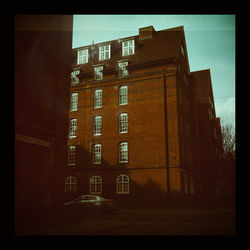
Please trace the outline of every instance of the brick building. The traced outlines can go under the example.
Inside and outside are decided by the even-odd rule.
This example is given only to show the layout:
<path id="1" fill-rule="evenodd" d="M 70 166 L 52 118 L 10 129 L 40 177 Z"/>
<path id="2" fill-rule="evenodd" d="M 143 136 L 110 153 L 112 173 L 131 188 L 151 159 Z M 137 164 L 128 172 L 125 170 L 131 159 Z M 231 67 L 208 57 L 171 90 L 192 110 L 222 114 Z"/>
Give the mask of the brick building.
<path id="1" fill-rule="evenodd" d="M 137 204 L 156 203 L 164 200 L 164 205 L 175 201 L 182 202 L 195 198 L 200 199 L 206 192 L 210 196 L 215 196 L 217 180 L 213 172 L 215 168 L 220 166 L 215 162 L 217 158 L 214 150 L 207 154 L 207 147 L 212 150 L 214 145 L 207 133 L 207 129 L 213 133 L 215 127 L 220 135 L 219 120 L 216 119 L 210 74 L 209 70 L 190 72 L 183 26 L 164 30 L 156 31 L 153 26 L 139 28 L 139 35 L 114 40 L 73 49 L 75 61 L 72 66 L 71 100 L 69 118 L 68 163 L 64 172 L 64 182 L 65 200 L 80 194 L 100 194 L 106 197 L 111 197 L 122 202 Z M 211 157 L 214 161 L 214 166 L 203 170 Z M 210 174 L 208 179 L 207 172 Z"/>

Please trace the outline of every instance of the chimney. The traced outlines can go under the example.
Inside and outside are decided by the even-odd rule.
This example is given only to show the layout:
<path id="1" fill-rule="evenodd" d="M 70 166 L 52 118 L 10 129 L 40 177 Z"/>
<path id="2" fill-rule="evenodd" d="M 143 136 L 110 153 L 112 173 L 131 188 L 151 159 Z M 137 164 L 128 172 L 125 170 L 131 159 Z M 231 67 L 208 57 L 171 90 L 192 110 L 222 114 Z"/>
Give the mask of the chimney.
<path id="1" fill-rule="evenodd" d="M 155 32 L 155 30 L 153 26 L 146 26 L 148 27 L 139 28 L 139 40 L 148 39 L 148 38 L 152 38 Z"/>

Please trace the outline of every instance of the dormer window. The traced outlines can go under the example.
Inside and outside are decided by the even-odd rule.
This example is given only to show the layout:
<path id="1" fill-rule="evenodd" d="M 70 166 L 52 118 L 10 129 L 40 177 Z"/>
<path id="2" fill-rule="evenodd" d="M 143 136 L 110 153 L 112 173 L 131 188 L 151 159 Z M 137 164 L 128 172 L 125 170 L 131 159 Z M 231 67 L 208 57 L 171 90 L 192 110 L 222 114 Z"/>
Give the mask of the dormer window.
<path id="1" fill-rule="evenodd" d="M 181 52 L 183 56 L 185 56 L 184 51 L 184 49 L 182 45 L 181 46 Z"/>
<path id="2" fill-rule="evenodd" d="M 77 64 L 81 64 L 88 63 L 88 49 L 81 49 L 83 50 L 78 50 L 77 57 Z"/>
<path id="3" fill-rule="evenodd" d="M 111 45 L 103 45 L 105 46 L 100 46 L 99 49 L 99 60 L 101 60 L 110 59 L 111 51 Z"/>
<path id="4" fill-rule="evenodd" d="M 122 56 L 126 56 L 134 54 L 135 51 L 134 46 L 134 40 L 130 40 L 122 42 Z"/>
<path id="5" fill-rule="evenodd" d="M 127 65 L 128 67 L 128 61 L 124 61 L 122 62 L 118 62 L 118 69 L 119 75 L 120 77 L 127 76 L 128 74 Z"/>
<path id="6" fill-rule="evenodd" d="M 74 70 L 71 74 L 71 84 L 73 85 L 77 85 L 79 82 L 79 77 L 78 76 L 80 72 L 80 70 Z"/>
<path id="7" fill-rule="evenodd" d="M 94 72 L 95 80 L 102 80 L 103 79 L 103 75 L 102 70 L 103 70 L 103 66 L 98 66 L 94 67 Z"/>

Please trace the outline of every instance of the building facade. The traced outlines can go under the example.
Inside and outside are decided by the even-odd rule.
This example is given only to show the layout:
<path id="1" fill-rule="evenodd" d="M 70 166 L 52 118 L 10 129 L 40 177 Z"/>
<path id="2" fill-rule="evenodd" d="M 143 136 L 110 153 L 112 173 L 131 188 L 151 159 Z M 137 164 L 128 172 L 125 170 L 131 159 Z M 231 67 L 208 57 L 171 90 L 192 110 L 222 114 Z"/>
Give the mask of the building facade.
<path id="1" fill-rule="evenodd" d="M 199 72 L 190 72 L 183 26 L 159 31 L 155 31 L 153 26 L 140 28 L 138 35 L 77 48 L 72 50 L 75 60 L 72 66 L 71 83 L 71 95 L 69 118 L 68 163 L 65 167 L 64 176 L 64 183 L 65 199 L 69 199 L 81 194 L 88 193 L 102 195 L 129 204 L 155 204 L 159 201 L 165 204 L 176 201 L 180 202 L 202 196 L 205 175 L 203 163 L 207 160 L 204 155 L 207 146 L 205 137 L 201 138 L 202 133 L 206 133 L 201 128 L 204 122 L 209 128 L 219 123 L 215 116 L 214 102 L 212 92 L 207 92 L 206 100 L 211 110 L 211 119 L 216 122 L 207 124 L 203 117 L 203 106 L 199 98 L 203 82 L 199 77 Z M 213 189 L 215 182 L 212 171 L 212 182 L 207 185 Z M 209 84 L 211 88 L 211 79 L 203 85 Z M 206 192 L 215 194 L 215 189 Z M 210 73 L 207 69 L 204 74 Z"/>

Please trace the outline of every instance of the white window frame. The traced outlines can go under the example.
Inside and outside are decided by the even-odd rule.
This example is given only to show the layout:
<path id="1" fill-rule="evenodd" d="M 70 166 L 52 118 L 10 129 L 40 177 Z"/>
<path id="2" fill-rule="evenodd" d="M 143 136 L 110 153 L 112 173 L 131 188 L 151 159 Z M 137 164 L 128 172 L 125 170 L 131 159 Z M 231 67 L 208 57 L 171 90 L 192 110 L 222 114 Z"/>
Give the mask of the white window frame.
<path id="1" fill-rule="evenodd" d="M 67 178 L 66 176 L 65 183 L 65 192 L 76 192 L 76 178 L 73 176 L 68 176 Z"/>
<path id="2" fill-rule="evenodd" d="M 72 93 L 71 95 L 70 110 L 71 111 L 77 111 L 78 107 L 78 93 Z"/>
<path id="3" fill-rule="evenodd" d="M 126 86 L 121 86 L 119 89 L 119 105 L 127 105 L 128 103 L 128 87 Z"/>
<path id="4" fill-rule="evenodd" d="M 102 192 L 102 178 L 99 176 L 92 176 L 89 180 L 90 185 L 89 188 L 89 193 L 92 194 L 101 194 Z"/>
<path id="5" fill-rule="evenodd" d="M 94 76 L 95 80 L 102 80 L 103 79 L 103 75 L 102 70 L 103 70 L 103 66 L 95 66 L 94 69 Z"/>
<path id="6" fill-rule="evenodd" d="M 122 163 L 128 163 L 128 144 L 127 142 L 123 142 L 119 144 L 119 162 Z"/>
<path id="7" fill-rule="evenodd" d="M 122 62 L 118 62 L 118 68 L 119 76 L 122 77 L 127 76 L 128 74 L 127 65 L 128 67 L 128 61 L 124 61 Z"/>
<path id="8" fill-rule="evenodd" d="M 130 39 L 132 40 L 123 41 L 122 44 L 122 56 L 127 56 L 131 55 L 135 53 L 134 39 Z"/>
<path id="9" fill-rule="evenodd" d="M 121 113 L 119 116 L 119 133 L 128 133 L 128 114 L 126 113 Z"/>
<path id="10" fill-rule="evenodd" d="M 109 44 L 107 45 L 103 45 L 99 46 L 99 61 L 103 60 L 110 59 L 111 55 L 111 45 Z"/>
<path id="11" fill-rule="evenodd" d="M 130 190 L 129 189 L 129 182 L 130 180 L 129 176 L 125 175 L 119 175 L 116 179 L 116 193 L 119 194 L 129 194 Z"/>
<path id="12" fill-rule="evenodd" d="M 69 133 L 69 138 L 74 138 L 76 137 L 77 129 L 77 120 L 78 119 L 74 118 L 70 120 Z"/>
<path id="13" fill-rule="evenodd" d="M 84 49 L 78 50 L 77 53 L 77 64 L 80 65 L 78 64 L 83 64 L 88 63 L 88 48 L 86 48 Z"/>
<path id="14" fill-rule="evenodd" d="M 77 150 L 75 145 L 71 145 L 70 147 L 69 145 L 68 152 L 68 165 L 76 165 L 76 157 L 77 151 L 75 150 Z"/>
<path id="15" fill-rule="evenodd" d="M 96 89 L 94 92 L 94 108 L 102 108 L 102 90 L 100 89 Z"/>
<path id="16" fill-rule="evenodd" d="M 95 144 L 93 147 L 93 164 L 101 164 L 101 144 Z"/>
<path id="17" fill-rule="evenodd" d="M 100 115 L 94 117 L 94 136 L 97 136 L 102 134 L 102 116 L 98 116 Z"/>

